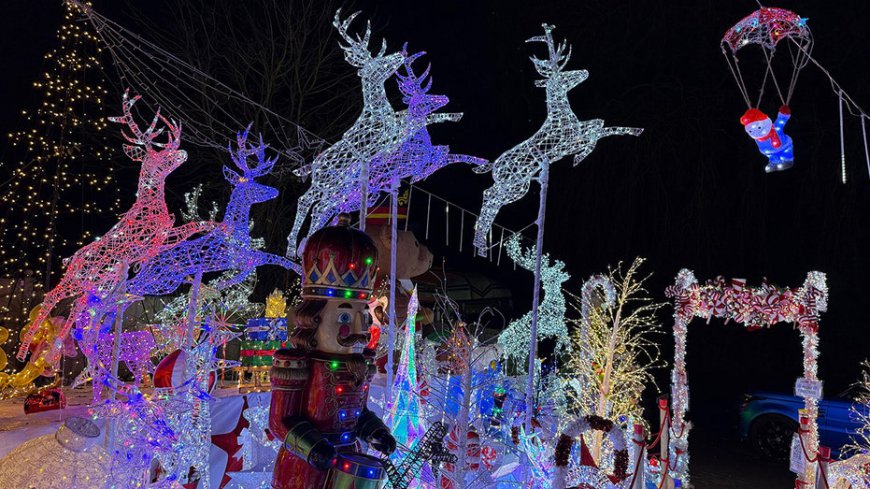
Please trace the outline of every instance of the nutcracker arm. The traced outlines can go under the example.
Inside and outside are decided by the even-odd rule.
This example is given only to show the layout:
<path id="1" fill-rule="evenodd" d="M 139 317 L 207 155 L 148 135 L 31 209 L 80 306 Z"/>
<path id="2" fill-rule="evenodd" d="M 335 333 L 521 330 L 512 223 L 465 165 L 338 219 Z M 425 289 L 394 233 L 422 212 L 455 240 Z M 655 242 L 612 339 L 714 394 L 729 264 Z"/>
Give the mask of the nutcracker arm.
<path id="1" fill-rule="evenodd" d="M 301 417 L 291 417 L 284 420 L 285 425 L 289 427 L 288 431 L 283 443 L 285 449 L 318 469 L 325 470 L 331 468 L 335 463 L 336 452 L 334 447 L 322 433 L 309 421 Z"/>
<path id="2" fill-rule="evenodd" d="M 359 418 L 356 431 L 358 436 L 371 445 L 377 450 L 388 455 L 395 451 L 396 447 L 396 441 L 382 420 L 369 410 L 365 408 Z"/>
<path id="3" fill-rule="evenodd" d="M 303 395 L 309 373 L 308 361 L 304 354 L 296 350 L 281 349 L 275 352 L 270 373 L 271 391 L 271 398 L 269 418 L 269 428 L 273 435 L 280 439 L 285 439 L 291 426 L 291 419 L 300 415 Z"/>

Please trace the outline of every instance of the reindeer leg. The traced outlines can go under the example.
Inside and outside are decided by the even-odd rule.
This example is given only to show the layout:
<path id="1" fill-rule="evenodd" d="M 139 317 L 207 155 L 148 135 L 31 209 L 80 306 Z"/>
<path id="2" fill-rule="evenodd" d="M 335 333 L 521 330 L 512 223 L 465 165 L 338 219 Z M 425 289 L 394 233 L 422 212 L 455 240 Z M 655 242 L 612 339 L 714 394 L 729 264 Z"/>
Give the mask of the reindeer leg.
<path id="1" fill-rule="evenodd" d="M 640 128 L 618 127 L 608 127 L 602 129 L 594 134 L 594 139 L 589 140 L 583 139 L 576 145 L 577 149 L 567 151 L 567 154 L 574 154 L 573 165 L 575 167 L 585 159 L 590 154 L 594 151 L 598 140 L 604 137 L 626 135 L 639 136 L 644 130 Z"/>
<path id="2" fill-rule="evenodd" d="M 483 196 L 483 202 L 480 215 L 477 222 L 475 232 L 473 243 L 476 248 L 480 256 L 486 257 L 488 252 L 487 243 L 487 237 L 490 231 L 496 215 L 504 203 L 500 200 L 500 191 L 499 184 L 497 184 L 485 190 Z"/>
<path id="3" fill-rule="evenodd" d="M 301 275 L 301 266 L 283 257 L 264 252 L 258 251 L 255 254 L 256 260 L 262 265 L 277 265 L 289 270 L 292 270 Z"/>
<path id="4" fill-rule="evenodd" d="M 298 201 L 296 214 L 292 228 L 288 237 L 288 245 L 286 253 L 286 257 L 292 257 L 297 255 L 298 236 L 302 225 L 317 197 L 314 187 L 313 186 L 301 196 Z"/>
<path id="5" fill-rule="evenodd" d="M 425 125 L 429 125 L 437 123 L 448 122 L 458 122 L 463 117 L 463 113 L 435 113 L 426 116 Z"/>
<path id="6" fill-rule="evenodd" d="M 66 282 L 62 280 L 59 284 L 46 295 L 40 307 L 39 313 L 35 319 L 29 325 L 16 356 L 17 359 L 22 362 L 24 361 L 34 336 L 38 330 L 40 325 L 47 320 L 51 312 L 60 300 L 64 298 L 62 288 L 66 286 Z"/>
<path id="7" fill-rule="evenodd" d="M 240 269 L 235 275 L 234 275 L 229 278 L 220 281 L 215 284 L 214 288 L 221 291 L 229 287 L 240 283 L 244 281 L 247 277 L 254 269 L 252 268 Z"/>
<path id="8" fill-rule="evenodd" d="M 477 249 L 480 256 L 487 256 L 487 246 L 486 239 L 492 227 L 495 217 L 503 206 L 516 201 L 528 191 L 530 186 L 531 176 L 526 176 L 522 182 L 511 185 L 497 181 L 494 186 L 485 190 L 481 213 L 476 226 L 474 241 L 474 245 Z"/>
<path id="9" fill-rule="evenodd" d="M 161 248 L 163 250 L 170 248 L 183 241 L 185 241 L 191 236 L 197 233 L 204 232 L 208 232 L 216 228 L 220 223 L 209 221 L 203 221 L 199 222 L 193 222 L 187 223 L 169 230 Z"/>

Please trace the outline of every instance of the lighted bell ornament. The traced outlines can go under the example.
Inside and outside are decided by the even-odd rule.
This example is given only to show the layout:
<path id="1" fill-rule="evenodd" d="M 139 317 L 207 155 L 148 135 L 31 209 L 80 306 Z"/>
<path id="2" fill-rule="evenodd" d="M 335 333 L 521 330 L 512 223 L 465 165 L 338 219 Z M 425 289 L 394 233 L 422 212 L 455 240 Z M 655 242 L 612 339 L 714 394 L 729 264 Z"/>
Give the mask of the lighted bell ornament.
<path id="1" fill-rule="evenodd" d="M 754 139 L 760 151 L 768 158 L 769 162 L 765 168 L 767 173 L 789 169 L 793 166 L 793 143 L 791 138 L 782 131 L 791 115 L 790 109 L 786 104 L 780 108 L 776 121 L 772 122 L 770 118 L 758 109 L 752 108 L 748 109 L 741 118 L 740 121 L 748 135 Z"/>
<path id="2" fill-rule="evenodd" d="M 56 433 L 41 436 L 24 442 L 0 460 L 0 485 L 5 488 L 28 489 L 87 489 L 108 487 L 110 482 L 111 456 L 99 446 L 100 430 L 94 423 L 87 419 L 76 417 L 69 417 Z"/>

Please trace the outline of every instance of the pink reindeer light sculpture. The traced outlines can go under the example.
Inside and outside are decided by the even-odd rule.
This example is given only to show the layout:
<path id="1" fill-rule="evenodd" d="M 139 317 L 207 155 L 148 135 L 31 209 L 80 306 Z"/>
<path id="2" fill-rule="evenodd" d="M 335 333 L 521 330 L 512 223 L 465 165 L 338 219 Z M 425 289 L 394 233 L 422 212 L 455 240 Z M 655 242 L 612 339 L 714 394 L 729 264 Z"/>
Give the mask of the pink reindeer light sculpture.
<path id="1" fill-rule="evenodd" d="M 209 222 L 192 222 L 174 228 L 174 216 L 169 213 L 165 200 L 165 178 L 187 160 L 187 153 L 180 148 L 181 126 L 157 112 L 149 127 L 144 131 L 140 130 L 131 111 L 139 96 L 129 98 L 126 92 L 123 97 L 123 116 L 111 117 L 111 121 L 126 124 L 131 134 L 122 133 L 129 144 L 124 145 L 125 154 L 133 160 L 141 163 L 136 202 L 106 234 L 80 249 L 66 261 L 66 270 L 58 284 L 46 294 L 38 317 L 31 324 L 24 337 L 17 357 L 23 361 L 35 332 L 61 300 L 75 298 L 72 309 L 45 360 L 51 365 L 56 364 L 63 349 L 63 343 L 73 323 L 86 309 L 89 293 L 104 299 L 116 291 L 127 278 L 127 269 L 198 232 L 208 231 L 215 226 Z M 156 140 L 166 130 L 166 140 L 160 143 Z M 162 121 L 166 128 L 156 129 L 158 121 Z"/>

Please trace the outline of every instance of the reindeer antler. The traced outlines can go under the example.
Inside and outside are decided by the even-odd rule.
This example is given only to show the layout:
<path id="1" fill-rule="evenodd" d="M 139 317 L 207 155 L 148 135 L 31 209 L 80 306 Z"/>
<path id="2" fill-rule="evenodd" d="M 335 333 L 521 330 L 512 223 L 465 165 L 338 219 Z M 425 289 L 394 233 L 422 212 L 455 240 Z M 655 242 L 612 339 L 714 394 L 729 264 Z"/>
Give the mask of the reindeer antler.
<path id="1" fill-rule="evenodd" d="M 351 23 L 361 12 L 359 11 L 355 12 L 342 22 L 340 18 L 341 11 L 340 7 L 336 12 L 333 23 L 341 36 L 348 44 L 347 46 L 340 44 L 340 46 L 345 52 L 345 59 L 352 65 L 358 67 L 362 67 L 373 58 L 368 49 L 371 36 L 371 23 L 367 20 L 365 35 L 361 38 L 358 34 L 354 39 L 347 31 Z M 383 38 L 381 48 L 377 57 L 383 56 L 387 49 L 386 40 Z"/>
<path id="2" fill-rule="evenodd" d="M 249 146 L 246 141 L 253 123 L 250 123 L 243 132 L 237 133 L 236 141 L 237 149 L 233 150 L 232 146 L 228 144 L 228 150 L 235 165 L 242 171 L 242 175 L 246 178 L 252 179 L 269 173 L 277 160 L 277 156 L 268 160 L 265 155 L 265 151 L 269 146 L 265 144 L 261 134 L 259 137 L 259 144 L 256 146 Z M 247 166 L 247 158 L 252 155 L 256 155 L 258 163 L 253 169 Z"/>
<path id="3" fill-rule="evenodd" d="M 126 124 L 132 135 L 122 131 L 122 137 L 131 144 L 123 146 L 125 153 L 135 161 L 141 161 L 146 156 L 146 152 L 154 147 L 173 149 L 177 149 L 180 143 L 181 125 L 167 119 L 161 114 L 159 107 L 148 128 L 143 133 L 136 122 L 131 109 L 142 96 L 137 95 L 132 98 L 129 97 L 129 88 L 123 93 L 122 106 L 123 115 L 109 117 L 109 121 Z M 165 128 L 155 128 L 159 119 L 169 129 L 166 142 L 161 143 L 154 140 L 163 132 Z"/>
<path id="4" fill-rule="evenodd" d="M 542 36 L 535 36 L 526 40 L 526 42 L 543 42 L 547 44 L 549 57 L 546 61 L 533 56 L 529 56 L 539 74 L 547 78 L 562 70 L 565 66 L 570 58 L 572 51 L 572 47 L 567 44 L 567 41 L 563 41 L 556 46 L 552 36 L 552 32 L 556 26 L 546 24 L 542 24 L 545 34 Z M 567 47 L 567 55 L 565 52 Z"/>
<path id="5" fill-rule="evenodd" d="M 402 94 L 405 95 L 404 103 L 408 103 L 408 98 L 415 93 L 427 93 L 432 85 L 432 78 L 428 78 L 431 67 L 431 62 L 422 74 L 418 76 L 415 74 L 412 66 L 414 61 L 427 53 L 425 51 L 421 51 L 409 56 L 407 50 L 407 42 L 403 44 L 402 53 L 404 57 L 404 67 L 407 75 L 396 73 L 399 83 L 399 87 Z M 425 86 L 422 85 L 426 82 Z"/>

